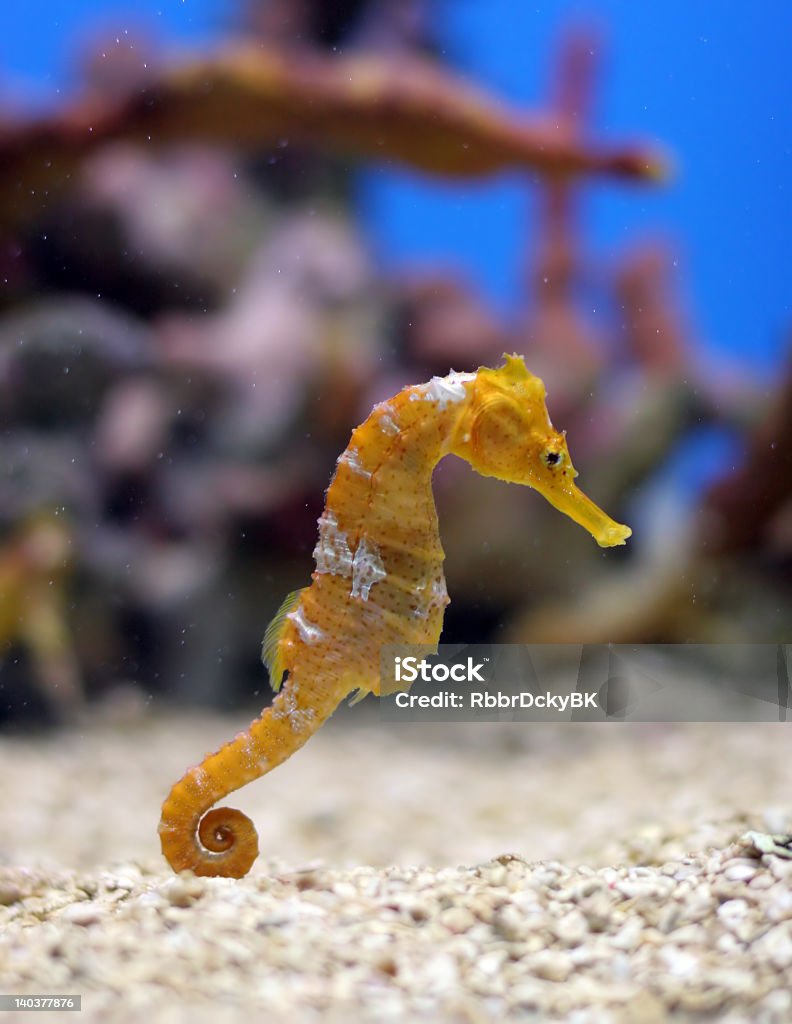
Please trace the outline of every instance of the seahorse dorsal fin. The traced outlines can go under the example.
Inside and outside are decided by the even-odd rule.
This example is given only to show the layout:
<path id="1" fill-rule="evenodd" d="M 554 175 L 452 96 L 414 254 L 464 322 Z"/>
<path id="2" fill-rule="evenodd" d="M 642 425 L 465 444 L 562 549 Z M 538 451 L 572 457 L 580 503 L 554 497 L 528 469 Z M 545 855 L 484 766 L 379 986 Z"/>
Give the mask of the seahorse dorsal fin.
<path id="1" fill-rule="evenodd" d="M 279 650 L 283 632 L 287 624 L 287 617 L 296 606 L 302 594 L 306 588 L 301 588 L 288 594 L 268 626 L 262 644 L 262 659 L 269 672 L 271 687 L 277 692 L 280 688 L 284 674 L 286 670 Z"/>

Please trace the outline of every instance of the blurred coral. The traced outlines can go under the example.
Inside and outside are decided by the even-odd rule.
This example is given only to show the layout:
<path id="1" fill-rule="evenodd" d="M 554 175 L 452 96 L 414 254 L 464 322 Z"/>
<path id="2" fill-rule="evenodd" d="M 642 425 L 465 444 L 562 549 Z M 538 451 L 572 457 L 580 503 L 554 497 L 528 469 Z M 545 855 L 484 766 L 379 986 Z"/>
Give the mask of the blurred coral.
<path id="1" fill-rule="evenodd" d="M 507 333 L 494 314 L 466 283 L 453 276 L 427 272 L 396 283 L 394 298 L 399 316 L 405 361 L 428 375 L 447 373 L 449 367 L 483 365 L 497 358 L 511 343 Z"/>
<path id="2" fill-rule="evenodd" d="M 708 553 L 725 553 L 776 549 L 779 556 L 783 551 L 789 556 L 790 548 L 784 549 L 784 539 L 788 537 L 788 525 L 792 500 L 792 362 L 790 362 L 775 394 L 770 397 L 761 419 L 749 437 L 746 454 L 741 466 L 713 485 L 707 494 L 700 524 L 699 543 L 701 550 Z"/>
<path id="3" fill-rule="evenodd" d="M 315 213 L 288 217 L 272 231 L 252 259 L 228 306 L 221 312 L 197 321 L 173 316 L 163 323 L 159 334 L 161 350 L 167 365 L 202 371 L 214 380 L 229 387 L 222 424 L 227 443 L 255 449 L 266 449 L 293 420 L 305 394 L 306 381 L 324 377 L 323 365 L 327 359 L 347 373 L 365 375 L 371 351 L 370 320 L 365 314 L 372 277 L 360 242 L 340 219 Z"/>
<path id="4" fill-rule="evenodd" d="M 511 168 L 538 170 L 547 175 L 603 174 L 632 179 L 654 180 L 663 172 L 659 155 L 644 145 L 613 147 L 582 144 L 568 129 L 547 118 L 527 119 L 418 56 L 358 55 L 333 59 L 311 52 L 294 53 L 241 44 L 215 57 L 189 62 L 170 68 L 120 102 L 91 97 L 50 120 L 0 124 L 0 220 L 5 226 L 22 224 L 50 206 L 54 192 L 68 182 L 76 166 L 101 146 L 116 140 L 149 146 L 197 141 L 260 150 L 288 139 L 368 159 L 395 160 L 428 173 L 452 176 L 477 176 Z"/>
<path id="5" fill-rule="evenodd" d="M 15 650 L 20 650 L 28 656 L 30 674 L 49 700 L 51 709 L 63 717 L 78 706 L 82 697 L 82 680 L 68 619 L 71 534 L 64 523 L 53 515 L 40 513 L 23 521 L 0 548 L 0 658 L 6 658 Z"/>
<path id="6" fill-rule="evenodd" d="M 689 365 L 690 355 L 686 347 L 686 336 L 690 333 L 682 326 L 682 317 L 678 302 L 669 287 L 669 272 L 673 261 L 671 255 L 661 246 L 645 243 L 640 247 L 623 255 L 617 272 L 616 291 L 624 312 L 624 339 L 629 357 L 637 362 L 649 375 L 659 378 L 680 379 Z"/>

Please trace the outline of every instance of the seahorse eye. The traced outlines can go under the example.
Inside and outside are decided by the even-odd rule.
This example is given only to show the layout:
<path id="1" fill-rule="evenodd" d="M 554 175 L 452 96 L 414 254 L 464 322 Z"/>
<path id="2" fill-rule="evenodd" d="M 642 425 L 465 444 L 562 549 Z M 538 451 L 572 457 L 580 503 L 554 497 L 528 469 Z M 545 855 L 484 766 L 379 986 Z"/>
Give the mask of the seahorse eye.
<path id="1" fill-rule="evenodd" d="M 548 450 L 542 454 L 542 461 L 548 466 L 552 468 L 561 465 L 564 460 L 564 454 L 562 451 Z"/>

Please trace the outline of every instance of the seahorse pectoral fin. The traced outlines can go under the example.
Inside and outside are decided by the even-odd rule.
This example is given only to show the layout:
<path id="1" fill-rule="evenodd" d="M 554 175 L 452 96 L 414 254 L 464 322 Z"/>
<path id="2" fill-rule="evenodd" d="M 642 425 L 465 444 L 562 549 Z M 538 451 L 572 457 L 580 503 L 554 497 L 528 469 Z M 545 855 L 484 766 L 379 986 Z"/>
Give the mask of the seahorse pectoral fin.
<path id="1" fill-rule="evenodd" d="M 589 532 L 601 547 L 623 545 L 632 533 L 631 528 L 613 520 L 577 487 L 569 478 L 554 488 L 537 488 L 551 504 Z"/>
<path id="2" fill-rule="evenodd" d="M 354 706 L 366 698 L 372 691 L 361 686 L 349 701 L 349 707 Z"/>
<path id="3" fill-rule="evenodd" d="M 302 588 L 288 594 L 267 628 L 262 645 L 262 659 L 269 672 L 271 688 L 277 692 L 280 688 L 286 670 L 280 649 L 283 633 L 288 623 L 288 616 L 298 604 L 300 597 L 306 588 Z"/>

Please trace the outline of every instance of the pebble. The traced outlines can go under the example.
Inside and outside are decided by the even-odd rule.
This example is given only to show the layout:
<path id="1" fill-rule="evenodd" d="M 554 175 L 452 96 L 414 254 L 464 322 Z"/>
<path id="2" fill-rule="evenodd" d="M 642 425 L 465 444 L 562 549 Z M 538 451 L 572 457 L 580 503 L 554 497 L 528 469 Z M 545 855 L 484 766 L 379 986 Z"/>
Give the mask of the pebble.
<path id="1" fill-rule="evenodd" d="M 526 917 L 514 906 L 509 904 L 496 911 L 493 918 L 493 931 L 507 941 L 518 942 L 527 938 L 530 932 Z"/>
<path id="2" fill-rule="evenodd" d="M 174 907 L 186 908 L 191 906 L 203 896 L 205 889 L 205 883 L 197 878 L 185 875 L 181 875 L 174 878 L 165 885 L 162 891 L 163 895 L 170 905 Z"/>
<path id="3" fill-rule="evenodd" d="M 706 929 L 701 924 L 690 924 L 673 930 L 673 940 L 675 944 L 682 946 L 688 945 L 696 947 L 702 947 L 706 945 L 707 937 Z"/>
<path id="4" fill-rule="evenodd" d="M 780 921 L 792 918 L 792 890 L 782 890 L 767 908 L 767 918 L 772 921 Z"/>
<path id="5" fill-rule="evenodd" d="M 455 907 L 443 912 L 440 916 L 440 920 L 444 927 L 453 933 L 458 934 L 466 932 L 475 925 L 476 920 L 471 912 L 463 907 Z"/>
<path id="6" fill-rule="evenodd" d="M 632 918 L 626 922 L 611 940 L 611 946 L 618 950 L 623 950 L 629 952 L 635 950 L 640 946 L 643 934 L 643 928 L 641 922 L 636 918 Z"/>
<path id="7" fill-rule="evenodd" d="M 567 946 L 575 946 L 580 944 L 588 933 L 588 928 L 585 916 L 579 910 L 573 910 L 560 919 L 555 926 L 555 933 L 560 942 Z"/>
<path id="8" fill-rule="evenodd" d="M 749 881 L 757 874 L 757 868 L 753 865 L 741 863 L 733 863 L 724 869 L 724 877 L 729 881 Z"/>
<path id="9" fill-rule="evenodd" d="M 774 877 L 779 880 L 787 882 L 792 881 L 792 861 L 786 860 L 780 860 L 775 857 L 770 857 L 768 860 L 768 865 Z"/>
<path id="10" fill-rule="evenodd" d="M 22 886 L 9 880 L 4 881 L 0 881 L 0 905 L 5 906 L 9 906 L 23 899 L 25 895 L 25 891 Z"/>
<path id="11" fill-rule="evenodd" d="M 777 968 L 783 970 L 792 967 L 792 928 L 785 924 L 770 929 L 754 943 L 756 950 L 765 956 Z"/>
<path id="12" fill-rule="evenodd" d="M 748 903 L 742 899 L 734 899 L 721 904 L 716 913 L 720 919 L 730 925 L 742 920 L 748 912 Z"/>
<path id="13" fill-rule="evenodd" d="M 531 962 L 532 971 L 537 977 L 556 982 L 565 982 L 573 970 L 574 965 L 570 958 L 563 954 L 547 950 L 536 953 Z"/>
<path id="14" fill-rule="evenodd" d="M 85 927 L 96 924 L 102 921 L 107 912 L 105 908 L 99 904 L 88 902 L 81 902 L 69 905 L 60 911 L 59 919 L 68 923 Z"/>

